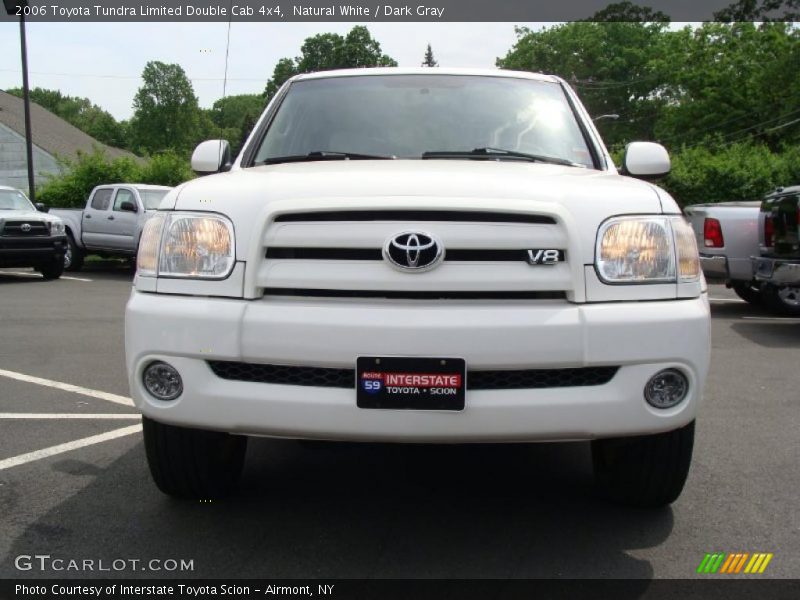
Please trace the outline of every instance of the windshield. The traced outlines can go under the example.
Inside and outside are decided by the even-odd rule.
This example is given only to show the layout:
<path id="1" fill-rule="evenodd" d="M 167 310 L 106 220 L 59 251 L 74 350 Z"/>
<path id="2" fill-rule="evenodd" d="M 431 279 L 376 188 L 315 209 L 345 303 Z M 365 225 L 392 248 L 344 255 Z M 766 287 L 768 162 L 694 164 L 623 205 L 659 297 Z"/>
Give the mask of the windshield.
<path id="1" fill-rule="evenodd" d="M 23 210 L 30 211 L 35 210 L 33 206 L 21 191 L 13 190 L 4 190 L 0 189 L 0 210 Z"/>
<path id="2" fill-rule="evenodd" d="M 169 190 L 147 190 L 139 189 L 139 193 L 145 210 L 157 210 L 162 200 Z"/>
<path id="3" fill-rule="evenodd" d="M 563 89 L 558 83 L 503 77 L 454 75 L 365 75 L 297 81 L 291 85 L 253 159 L 256 164 L 286 156 L 303 156 L 311 153 L 332 152 L 420 159 L 425 153 L 448 152 L 470 152 L 476 149 L 491 148 L 559 159 L 593 168 L 591 155 Z"/>

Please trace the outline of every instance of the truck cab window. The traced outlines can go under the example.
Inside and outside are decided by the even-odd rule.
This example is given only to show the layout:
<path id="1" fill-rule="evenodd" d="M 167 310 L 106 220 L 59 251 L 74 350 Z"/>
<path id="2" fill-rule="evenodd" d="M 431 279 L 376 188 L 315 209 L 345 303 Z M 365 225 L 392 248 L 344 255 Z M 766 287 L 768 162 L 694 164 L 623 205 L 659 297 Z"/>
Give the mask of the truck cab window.
<path id="1" fill-rule="evenodd" d="M 111 189 L 101 189 L 96 192 L 92 200 L 91 204 L 91 208 L 98 210 L 107 210 L 109 206 L 111 197 L 112 191 Z"/>
<path id="2" fill-rule="evenodd" d="M 125 189 L 119 189 L 116 195 L 113 206 L 113 211 L 121 211 L 121 206 L 123 202 L 130 202 L 136 206 L 136 200 L 133 193 L 129 190 Z"/>

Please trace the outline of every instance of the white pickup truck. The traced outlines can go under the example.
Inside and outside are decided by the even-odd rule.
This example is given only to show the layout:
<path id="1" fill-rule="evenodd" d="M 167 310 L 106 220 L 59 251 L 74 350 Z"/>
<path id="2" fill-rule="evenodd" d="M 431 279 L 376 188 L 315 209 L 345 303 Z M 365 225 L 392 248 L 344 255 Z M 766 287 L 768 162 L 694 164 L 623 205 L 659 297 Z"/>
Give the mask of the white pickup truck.
<path id="1" fill-rule="evenodd" d="M 78 271 L 82 268 L 85 256 L 89 254 L 96 254 L 103 257 L 114 256 L 124 257 L 133 259 L 137 254 L 139 240 L 145 223 L 159 206 L 170 187 L 142 184 L 130 184 L 126 183 L 101 185 L 94 188 L 88 198 L 84 209 L 51 209 L 50 213 L 61 218 L 65 222 L 67 241 L 67 247 L 64 257 L 64 268 L 69 271 Z"/>
<path id="2" fill-rule="evenodd" d="M 670 161 L 662 146 L 644 142 L 629 144 L 619 173 L 578 97 L 562 79 L 553 76 L 493 70 L 439 69 L 364 69 L 301 75 L 287 82 L 268 106 L 239 156 L 231 162 L 227 143 L 215 139 L 199 145 L 192 158 L 194 171 L 209 174 L 170 191 L 143 232 L 133 290 L 126 309 L 126 359 L 132 396 L 143 417 L 145 447 L 153 479 L 163 492 L 179 497 L 206 498 L 228 493 L 240 476 L 248 436 L 379 442 L 465 443 L 591 440 L 598 484 L 613 498 L 631 505 L 658 506 L 675 501 L 683 487 L 691 460 L 695 421 L 709 365 L 709 306 L 694 236 L 674 200 L 663 190 L 643 180 L 667 173 Z"/>

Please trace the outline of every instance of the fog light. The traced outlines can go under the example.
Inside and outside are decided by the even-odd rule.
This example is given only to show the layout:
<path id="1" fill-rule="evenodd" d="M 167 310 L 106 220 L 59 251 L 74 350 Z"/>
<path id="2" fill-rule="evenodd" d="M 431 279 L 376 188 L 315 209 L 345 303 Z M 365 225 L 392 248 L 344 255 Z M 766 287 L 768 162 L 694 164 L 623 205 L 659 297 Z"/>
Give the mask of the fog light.
<path id="1" fill-rule="evenodd" d="M 676 369 L 666 369 L 657 373 L 649 380 L 644 389 L 644 395 L 647 402 L 652 406 L 659 409 L 667 409 L 675 406 L 681 402 L 687 395 L 689 387 L 689 383 L 687 377 L 680 371 Z"/>
<path id="2" fill-rule="evenodd" d="M 143 373 L 143 382 L 145 387 L 149 393 L 159 400 L 168 401 L 174 400 L 182 393 L 183 389 L 182 380 L 177 370 L 169 364 L 159 361 L 148 364 Z"/>

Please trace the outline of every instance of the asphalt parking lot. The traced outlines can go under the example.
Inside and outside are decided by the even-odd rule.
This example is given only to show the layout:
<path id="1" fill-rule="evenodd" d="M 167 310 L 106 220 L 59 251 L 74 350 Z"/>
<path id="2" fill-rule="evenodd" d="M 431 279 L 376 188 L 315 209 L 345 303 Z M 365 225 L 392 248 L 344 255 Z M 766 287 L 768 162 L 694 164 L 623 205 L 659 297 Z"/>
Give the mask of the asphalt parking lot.
<path id="1" fill-rule="evenodd" d="M 487 578 L 559 577 L 692 578 L 706 552 L 769 552 L 775 555 L 762 577 L 787 578 L 800 574 L 800 518 L 797 495 L 800 485 L 800 362 L 800 319 L 777 319 L 742 302 L 722 286 L 712 286 L 713 336 L 712 368 L 698 422 L 693 466 L 683 496 L 670 508 L 657 511 L 626 510 L 606 503 L 593 496 L 588 444 L 447 447 L 314 444 L 260 439 L 251 441 L 241 491 L 228 500 L 210 503 L 175 502 L 160 494 L 151 482 L 145 460 L 138 417 L 126 401 L 128 393 L 123 358 L 123 310 L 131 285 L 131 271 L 121 265 L 96 263 L 74 277 L 47 283 L 16 269 L 0 271 L 0 577 L 191 577 L 360 578 L 364 577 Z M 140 567 L 100 573 L 16 568 L 19 555 L 46 555 L 67 560 L 192 560 L 192 571 L 142 571 Z"/>

